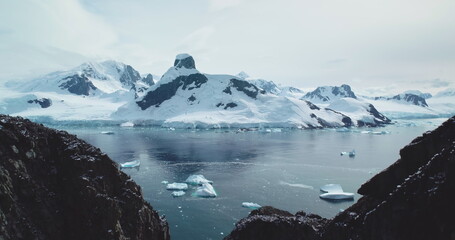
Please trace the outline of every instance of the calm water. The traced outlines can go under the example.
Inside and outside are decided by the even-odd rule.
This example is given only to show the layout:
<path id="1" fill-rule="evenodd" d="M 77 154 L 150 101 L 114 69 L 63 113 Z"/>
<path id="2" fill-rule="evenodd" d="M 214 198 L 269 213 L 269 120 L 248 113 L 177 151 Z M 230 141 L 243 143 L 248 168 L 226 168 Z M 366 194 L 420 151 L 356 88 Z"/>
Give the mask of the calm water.
<path id="1" fill-rule="evenodd" d="M 266 133 L 254 132 L 238 133 L 234 131 L 212 130 L 197 131 L 148 128 L 93 127 L 86 128 L 76 127 L 56 127 L 68 131 L 98 147 L 118 163 L 140 159 L 142 164 L 139 169 L 124 169 L 143 189 L 144 196 L 159 213 L 165 215 L 170 225 L 172 240 L 190 239 L 221 239 L 231 231 L 235 222 L 248 215 L 251 210 L 241 207 L 242 202 L 253 202 L 263 205 L 271 205 L 294 213 L 299 210 L 315 213 L 325 217 L 333 217 L 342 209 L 349 207 L 354 201 L 340 202 L 327 202 L 319 198 L 319 186 L 330 183 L 340 183 L 346 192 L 356 192 L 360 185 L 377 173 L 398 159 L 400 149 L 417 136 L 438 126 L 445 119 L 403 121 L 391 126 L 347 132 L 340 132 L 333 130 L 286 130 L 276 133 Z M 213 185 L 219 196 L 212 199 L 202 199 L 191 196 L 191 189 L 184 197 L 174 198 L 161 182 L 165 180 L 171 182 L 183 182 L 190 174 L 202 174 L 208 179 L 214 181 Z M 356 149 L 356 157 L 339 156 L 341 151 L 348 151 Z M 387 131 L 387 134 L 377 135 L 360 132 L 360 131 Z M 99 134 L 102 131 L 114 131 L 114 135 Z M 361 196 L 356 195 L 355 200 Z"/>

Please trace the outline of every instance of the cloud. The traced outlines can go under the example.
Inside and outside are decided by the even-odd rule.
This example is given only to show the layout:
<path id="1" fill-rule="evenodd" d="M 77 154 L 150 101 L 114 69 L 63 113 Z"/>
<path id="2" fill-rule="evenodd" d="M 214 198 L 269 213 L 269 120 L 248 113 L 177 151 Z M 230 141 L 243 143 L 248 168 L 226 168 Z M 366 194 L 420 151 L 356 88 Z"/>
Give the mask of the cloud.
<path id="1" fill-rule="evenodd" d="M 209 51 L 209 41 L 210 37 L 214 34 L 215 30 L 213 26 L 204 26 L 192 32 L 183 38 L 178 46 L 177 46 L 176 50 L 180 52 L 186 52 L 190 54 L 205 53 Z"/>
<path id="2" fill-rule="evenodd" d="M 450 82 L 439 79 L 434 79 L 429 82 L 431 85 L 431 87 L 440 88 L 444 87 L 448 87 L 450 84 Z"/>
<path id="3" fill-rule="evenodd" d="M 9 70 L 17 69 L 17 76 L 23 76 L 28 72 L 32 74 L 43 73 L 36 69 L 49 70 L 49 65 L 58 69 L 69 64 L 73 66 L 79 64 L 81 59 L 93 58 L 112 55 L 111 47 L 117 40 L 117 35 L 113 28 L 100 17 L 85 10 L 77 0 L 39 0 L 24 0 L 22 1 L 1 1 L 0 6 L 0 15 L 2 19 L 0 23 L 0 65 Z M 12 75 L 16 72 L 0 73 L 0 78 Z"/>
<path id="4" fill-rule="evenodd" d="M 241 0 L 209 0 L 209 10 L 212 11 L 219 11 L 228 8 L 240 5 L 241 4 Z"/>

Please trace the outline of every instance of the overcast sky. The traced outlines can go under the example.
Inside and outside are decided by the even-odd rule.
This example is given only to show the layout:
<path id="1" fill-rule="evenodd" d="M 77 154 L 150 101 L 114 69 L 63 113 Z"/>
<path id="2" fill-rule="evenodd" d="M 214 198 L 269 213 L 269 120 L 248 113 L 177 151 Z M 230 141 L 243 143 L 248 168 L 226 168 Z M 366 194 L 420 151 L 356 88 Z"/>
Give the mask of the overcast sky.
<path id="1" fill-rule="evenodd" d="M 380 93 L 396 93 L 408 89 L 416 89 L 433 93 L 448 87 L 455 87 L 455 0 L 270 0 L 20 0 L 0 1 L 0 81 L 35 76 L 51 71 L 67 69 L 78 65 L 84 61 L 114 59 L 131 65 L 142 73 L 162 74 L 172 65 L 176 54 L 185 52 L 194 56 L 198 70 L 205 73 L 236 74 L 242 70 L 255 77 L 271 80 L 281 85 L 290 85 L 307 89 L 322 85 L 351 84 L 359 93 L 374 89 Z"/>

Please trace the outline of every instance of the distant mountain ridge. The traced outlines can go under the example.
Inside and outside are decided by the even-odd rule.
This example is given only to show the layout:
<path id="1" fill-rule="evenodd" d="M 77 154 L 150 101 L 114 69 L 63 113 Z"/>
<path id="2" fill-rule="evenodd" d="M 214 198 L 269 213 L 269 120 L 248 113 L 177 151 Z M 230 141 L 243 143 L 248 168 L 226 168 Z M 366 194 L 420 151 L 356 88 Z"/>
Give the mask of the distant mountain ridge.
<path id="1" fill-rule="evenodd" d="M 332 109 L 318 107 L 310 102 L 287 96 L 281 96 L 279 87 L 272 82 L 258 79 L 250 80 L 244 72 L 241 76 L 203 74 L 197 70 L 193 57 L 187 54 L 179 54 L 174 62 L 174 66 L 169 69 L 156 84 L 149 89 L 142 97 L 121 107 L 112 115 L 114 119 L 132 120 L 139 123 L 152 121 L 163 126 L 192 127 L 198 126 L 202 127 L 211 126 L 225 127 L 232 126 L 257 126 L 261 125 L 311 128 L 326 127 L 359 126 L 367 125 L 372 126 L 389 123 L 389 119 L 382 115 L 376 114 L 377 110 L 365 103 L 358 102 L 347 102 L 355 111 L 351 118 L 350 112 L 343 113 Z"/>
<path id="2" fill-rule="evenodd" d="M 315 90 L 304 95 L 302 98 L 303 99 L 314 102 L 315 103 L 327 103 L 331 101 L 343 98 L 350 98 L 357 99 L 357 97 L 351 89 L 350 85 L 343 84 L 340 86 L 325 86 L 316 88 Z"/>

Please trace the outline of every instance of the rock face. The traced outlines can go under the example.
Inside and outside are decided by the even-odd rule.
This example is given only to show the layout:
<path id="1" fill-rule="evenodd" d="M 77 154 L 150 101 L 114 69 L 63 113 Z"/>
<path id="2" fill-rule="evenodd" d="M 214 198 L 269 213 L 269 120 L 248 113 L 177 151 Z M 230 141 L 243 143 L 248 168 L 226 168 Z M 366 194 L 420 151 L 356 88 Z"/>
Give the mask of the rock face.
<path id="1" fill-rule="evenodd" d="M 195 62 L 193 58 L 193 57 L 188 54 L 178 54 L 174 62 L 174 67 L 181 68 L 183 67 L 189 69 L 195 69 Z"/>
<path id="2" fill-rule="evenodd" d="M 374 100 L 388 100 L 399 101 L 409 103 L 413 105 L 424 107 L 428 107 L 428 105 L 424 97 L 423 96 L 419 96 L 415 94 L 407 93 L 403 94 L 396 95 L 392 97 L 375 97 Z"/>
<path id="3" fill-rule="evenodd" d="M 167 222 L 158 215 L 148 203 L 143 200 L 141 190 L 127 175 L 118 170 L 117 165 L 106 155 L 99 150 L 74 136 L 62 131 L 52 130 L 24 119 L 0 115 L 0 239 L 170 239 Z"/>
<path id="4" fill-rule="evenodd" d="M 226 239 L 325 239 L 329 240 L 346 239 L 358 240 L 365 239 L 455 239 L 455 207 L 453 200 L 455 185 L 455 117 L 452 117 L 435 130 L 415 139 L 400 151 L 401 159 L 371 179 L 359 189 L 359 193 L 364 195 L 358 202 L 338 215 L 334 219 L 328 220 L 320 219 L 316 222 L 312 221 L 295 221 L 299 213 L 292 215 L 286 214 L 281 216 L 278 222 L 276 216 L 272 217 L 268 214 L 252 214 L 238 223 L 233 231 Z M 313 229 L 314 233 L 303 237 L 302 229 Z M 268 238 L 262 235 L 263 231 L 267 232 L 274 229 Z"/>
<path id="5" fill-rule="evenodd" d="M 309 100 L 317 103 L 321 103 L 328 102 L 341 98 L 352 98 L 357 99 L 356 95 L 354 93 L 349 85 L 344 84 L 339 87 L 337 86 L 331 86 L 319 87 L 315 89 L 315 90 L 304 95 L 302 98 L 303 99 Z"/>
<path id="6" fill-rule="evenodd" d="M 42 107 L 40 108 L 47 108 L 51 106 L 52 104 L 52 100 L 49 98 L 39 98 L 41 99 L 28 100 L 27 102 L 31 104 L 36 103 L 34 104 L 38 104 Z"/>
<path id="7" fill-rule="evenodd" d="M 235 229 L 224 240 L 247 239 L 259 239 L 263 240 L 284 239 L 304 240 L 309 239 L 315 239 L 320 236 L 321 231 L 328 221 L 317 215 L 308 215 L 303 212 L 298 212 L 294 215 L 286 211 L 281 210 L 268 206 L 252 211 L 248 217 L 241 220 L 236 224 Z"/>
<path id="8" fill-rule="evenodd" d="M 90 94 L 90 90 L 95 90 L 97 89 L 93 84 L 84 74 L 80 75 L 78 74 L 74 74 L 76 75 L 69 76 L 61 80 L 64 82 L 60 84 L 59 87 L 64 90 L 68 90 L 71 93 L 78 95 L 83 95 L 87 96 Z"/>

